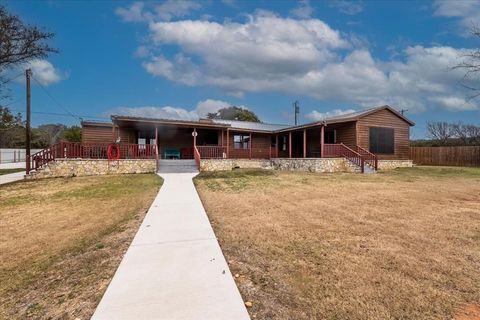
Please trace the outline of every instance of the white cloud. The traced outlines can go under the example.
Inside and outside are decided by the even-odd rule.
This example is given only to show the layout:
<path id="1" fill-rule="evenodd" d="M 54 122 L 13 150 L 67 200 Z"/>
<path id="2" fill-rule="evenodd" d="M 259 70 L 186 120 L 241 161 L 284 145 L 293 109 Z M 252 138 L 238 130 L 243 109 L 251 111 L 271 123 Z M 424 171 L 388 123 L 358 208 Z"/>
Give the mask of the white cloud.
<path id="1" fill-rule="evenodd" d="M 173 49 L 173 53 L 155 56 L 150 55 L 142 62 L 147 73 L 189 86 L 211 86 L 236 97 L 240 97 L 249 92 L 279 92 L 312 97 L 319 100 L 341 102 L 370 107 L 376 105 L 389 104 L 415 112 L 431 109 L 460 110 L 471 110 L 480 109 L 478 101 L 460 102 L 461 98 L 469 94 L 459 83 L 463 76 L 462 70 L 451 70 L 467 50 L 444 46 L 428 47 L 416 46 L 404 48 L 393 60 L 383 61 L 374 59 L 362 41 L 355 41 L 318 19 L 303 19 L 283 18 L 267 11 L 258 11 L 243 22 L 225 21 L 221 23 L 210 21 L 192 20 L 149 22 L 151 52 L 160 51 L 165 45 Z M 474 85 L 480 86 L 480 81 L 475 80 Z"/>
<path id="2" fill-rule="evenodd" d="M 206 117 L 208 113 L 215 113 L 220 109 L 232 106 L 232 104 L 221 100 L 208 99 L 201 101 L 199 101 L 194 109 L 190 110 L 180 107 L 165 106 L 163 107 L 154 106 L 132 107 L 117 107 L 110 110 L 106 115 L 117 115 L 132 116 L 164 119 L 185 120 L 197 120 Z M 246 106 L 238 106 L 242 108 L 248 109 Z"/>
<path id="3" fill-rule="evenodd" d="M 338 0 L 333 0 L 330 2 L 330 6 L 335 8 L 339 10 L 341 12 L 348 15 L 355 15 L 363 11 L 363 4 L 359 1 Z"/>
<path id="4" fill-rule="evenodd" d="M 310 1 L 308 0 L 300 0 L 299 2 L 299 6 L 296 8 L 291 10 L 290 13 L 293 16 L 302 19 L 306 19 L 311 17 L 314 11 L 314 10 L 310 5 Z"/>
<path id="5" fill-rule="evenodd" d="M 333 109 L 333 110 L 326 112 L 323 113 L 315 110 L 305 115 L 305 118 L 309 119 L 313 121 L 318 121 L 326 119 L 331 117 L 338 116 L 355 112 L 357 110 L 352 109 L 348 109 L 344 110 L 340 109 Z"/>
<path id="6" fill-rule="evenodd" d="M 459 19 L 459 23 L 460 33 L 466 35 L 470 35 L 470 30 L 473 26 L 478 25 L 478 21 L 480 21 L 480 2 L 474 0 L 470 1 L 464 0 L 452 1 L 438 0 L 434 2 L 434 15 L 439 16 L 457 18 Z"/>
<path id="7" fill-rule="evenodd" d="M 46 60 L 39 59 L 35 59 L 26 64 L 26 67 L 32 68 L 32 74 L 35 79 L 43 85 L 48 85 L 59 82 L 65 78 L 65 75 L 62 75 L 60 71 L 54 67 L 51 63 Z"/>
<path id="8" fill-rule="evenodd" d="M 122 7 L 116 9 L 115 13 L 122 18 L 123 21 L 128 22 L 138 22 L 165 21 L 169 21 L 174 18 L 188 16 L 194 11 L 200 9 L 202 6 L 200 2 L 185 0 L 167 0 L 160 4 L 151 5 L 151 3 L 146 4 L 143 2 L 136 2 L 126 8 Z"/>

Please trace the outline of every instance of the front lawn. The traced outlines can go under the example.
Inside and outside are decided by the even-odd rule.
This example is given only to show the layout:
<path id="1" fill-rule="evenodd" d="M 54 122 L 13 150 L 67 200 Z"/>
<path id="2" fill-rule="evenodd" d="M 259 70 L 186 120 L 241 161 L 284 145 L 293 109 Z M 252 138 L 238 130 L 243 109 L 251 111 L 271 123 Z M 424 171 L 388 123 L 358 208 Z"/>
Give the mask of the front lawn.
<path id="1" fill-rule="evenodd" d="M 195 182 L 210 219 L 236 280 L 244 300 L 254 302 L 249 312 L 258 319 L 449 319 L 467 312 L 480 314 L 480 168 L 417 167 L 372 175 L 350 174 L 319 174 L 267 171 L 243 171 L 203 173 L 196 178 Z"/>
<path id="2" fill-rule="evenodd" d="M 161 184 L 161 180 L 156 174 L 141 175 L 63 178 L 38 180 L 11 184 L 0 188 L 0 319 L 86 319 L 90 318 L 112 277 Z"/>

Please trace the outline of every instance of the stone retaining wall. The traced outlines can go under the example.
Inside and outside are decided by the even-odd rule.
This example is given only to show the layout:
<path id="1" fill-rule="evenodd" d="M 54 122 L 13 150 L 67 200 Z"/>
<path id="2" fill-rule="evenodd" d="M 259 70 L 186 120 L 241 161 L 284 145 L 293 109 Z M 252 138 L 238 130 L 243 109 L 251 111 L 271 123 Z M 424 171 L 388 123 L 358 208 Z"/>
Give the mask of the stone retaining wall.
<path id="1" fill-rule="evenodd" d="M 271 160 L 253 159 L 202 159 L 200 163 L 200 171 L 226 171 L 231 170 L 237 168 L 245 168 L 268 169 L 272 169 Z"/>
<path id="2" fill-rule="evenodd" d="M 38 171 L 34 171 L 30 173 L 29 179 L 34 179 L 56 177 L 86 176 L 95 175 L 127 174 L 138 173 L 152 173 L 156 172 L 156 163 L 155 159 L 124 159 L 113 161 L 109 161 L 105 159 L 56 159 L 56 160 L 48 163 L 45 167 Z"/>
<path id="3" fill-rule="evenodd" d="M 413 165 L 413 161 L 411 160 L 378 160 L 378 170 L 381 171 L 392 170 L 396 168 L 407 167 L 412 167 Z"/>

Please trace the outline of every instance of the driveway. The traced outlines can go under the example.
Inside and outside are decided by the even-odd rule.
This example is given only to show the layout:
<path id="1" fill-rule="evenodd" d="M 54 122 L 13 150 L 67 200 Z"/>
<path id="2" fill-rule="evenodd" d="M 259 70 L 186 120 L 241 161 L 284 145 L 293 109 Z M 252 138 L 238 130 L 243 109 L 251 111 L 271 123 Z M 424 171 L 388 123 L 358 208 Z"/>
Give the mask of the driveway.
<path id="1" fill-rule="evenodd" d="M 198 195 L 192 181 L 196 173 L 165 173 L 161 175 L 165 180 L 163 186 L 154 201 L 96 310 L 92 319 L 156 319 L 183 320 L 214 319 L 237 320 L 250 319 Z"/>

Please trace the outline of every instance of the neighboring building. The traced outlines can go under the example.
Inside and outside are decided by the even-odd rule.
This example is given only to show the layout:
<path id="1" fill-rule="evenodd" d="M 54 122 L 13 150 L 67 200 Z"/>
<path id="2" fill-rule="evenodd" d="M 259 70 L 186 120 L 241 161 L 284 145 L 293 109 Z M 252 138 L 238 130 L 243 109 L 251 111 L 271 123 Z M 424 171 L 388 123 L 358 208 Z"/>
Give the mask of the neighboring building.
<path id="1" fill-rule="evenodd" d="M 340 156 L 348 157 L 344 153 L 350 150 L 366 156 L 371 153 L 381 160 L 401 160 L 409 158 L 409 129 L 414 123 L 389 106 L 383 106 L 362 111 L 329 118 L 319 121 L 295 126 L 212 119 L 201 119 L 197 121 L 171 120 L 112 115 L 112 123 L 82 121 L 82 143 L 87 144 L 110 143 L 149 145 L 157 145 L 159 158 L 193 159 L 196 151 L 201 159 L 229 158 L 244 159 L 294 158 L 318 158 Z"/>

